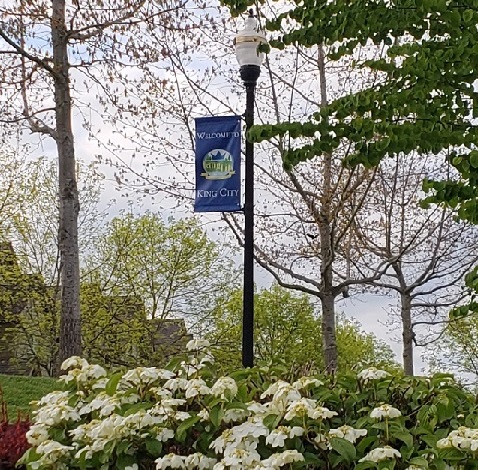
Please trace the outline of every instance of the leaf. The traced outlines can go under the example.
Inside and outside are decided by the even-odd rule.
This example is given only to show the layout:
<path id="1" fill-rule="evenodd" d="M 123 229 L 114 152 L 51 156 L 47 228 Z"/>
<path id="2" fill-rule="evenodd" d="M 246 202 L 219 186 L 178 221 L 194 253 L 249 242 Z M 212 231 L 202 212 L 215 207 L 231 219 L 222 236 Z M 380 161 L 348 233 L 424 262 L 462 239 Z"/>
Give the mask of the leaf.
<path id="1" fill-rule="evenodd" d="M 411 459 L 410 459 L 409 463 L 418 467 L 428 468 L 428 461 L 426 458 L 422 457 L 415 457 Z"/>
<path id="2" fill-rule="evenodd" d="M 116 466 L 117 470 L 123 470 L 127 467 L 130 467 L 137 463 L 135 457 L 131 455 L 126 454 L 122 454 L 117 457 Z"/>
<path id="3" fill-rule="evenodd" d="M 197 415 L 195 415 L 183 421 L 177 428 L 176 431 L 176 437 L 180 442 L 184 442 L 187 430 L 194 426 L 201 418 Z"/>
<path id="4" fill-rule="evenodd" d="M 358 463 L 354 468 L 354 470 L 365 470 L 371 468 L 376 468 L 376 464 L 375 462 L 367 461 L 363 461 L 365 462 Z"/>
<path id="5" fill-rule="evenodd" d="M 209 418 L 211 422 L 215 427 L 219 427 L 221 423 L 222 419 L 224 415 L 224 410 L 223 412 L 222 406 L 217 406 L 212 408 L 209 412 Z"/>
<path id="6" fill-rule="evenodd" d="M 125 452 L 131 445 L 131 444 L 128 440 L 124 440 L 120 442 L 119 442 L 116 447 L 116 453 L 118 454 L 125 453 Z"/>
<path id="7" fill-rule="evenodd" d="M 272 414 L 268 414 L 263 420 L 264 425 L 270 430 L 275 429 L 279 424 L 281 420 L 281 416 Z"/>
<path id="8" fill-rule="evenodd" d="M 146 450 L 155 458 L 160 456 L 162 449 L 162 443 L 156 439 L 148 438 L 145 442 Z"/>
<path id="9" fill-rule="evenodd" d="M 472 167 L 474 168 L 478 168 L 478 151 L 474 150 L 475 151 L 470 152 L 470 156 L 469 160 Z"/>
<path id="10" fill-rule="evenodd" d="M 463 13 L 463 20 L 468 23 L 469 22 L 473 21 L 474 11 L 470 9 L 465 9 Z"/>
<path id="11" fill-rule="evenodd" d="M 123 373 L 119 372 L 114 374 L 113 374 L 109 380 L 108 381 L 105 387 L 105 392 L 109 395 L 111 396 L 115 394 L 117 389 L 118 384 L 121 379 L 123 375 Z"/>
<path id="12" fill-rule="evenodd" d="M 225 410 L 235 409 L 246 410 L 248 409 L 248 407 L 245 403 L 239 402 L 230 402 L 232 403 L 227 403 L 225 406 Z"/>
<path id="13" fill-rule="evenodd" d="M 304 458 L 304 464 L 314 466 L 314 468 L 321 468 L 322 461 L 320 459 L 317 455 L 313 453 L 308 452 L 303 454 Z"/>
<path id="14" fill-rule="evenodd" d="M 128 416 L 136 413 L 142 410 L 144 410 L 148 409 L 152 407 L 152 403 L 140 402 L 130 406 L 124 414 L 124 416 Z"/>
<path id="15" fill-rule="evenodd" d="M 344 458 L 348 462 L 352 462 L 356 457 L 356 450 L 353 444 L 345 439 L 341 438 L 333 437 L 329 441 L 332 448 Z"/>
<path id="16" fill-rule="evenodd" d="M 413 437 L 410 433 L 401 431 L 397 431 L 399 432 L 393 432 L 393 437 L 403 442 L 408 446 L 406 447 L 413 447 Z"/>

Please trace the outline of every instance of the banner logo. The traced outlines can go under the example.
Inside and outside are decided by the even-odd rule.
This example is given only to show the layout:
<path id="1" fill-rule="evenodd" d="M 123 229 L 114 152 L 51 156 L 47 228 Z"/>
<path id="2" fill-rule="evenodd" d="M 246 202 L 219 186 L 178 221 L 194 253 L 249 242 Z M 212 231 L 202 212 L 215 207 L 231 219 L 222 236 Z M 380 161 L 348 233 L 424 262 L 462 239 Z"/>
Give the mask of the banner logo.
<path id="1" fill-rule="evenodd" d="M 195 160 L 196 174 L 196 182 L 194 212 L 229 212 L 241 210 L 241 196 L 240 192 L 241 120 L 240 116 L 216 116 L 196 119 L 196 156 Z"/>
<path id="2" fill-rule="evenodd" d="M 222 149 L 214 149 L 206 154 L 203 160 L 203 167 L 205 172 L 200 174 L 207 179 L 212 180 L 222 180 L 231 178 L 235 173 L 233 165 L 234 164 L 232 155 L 227 151 Z"/>

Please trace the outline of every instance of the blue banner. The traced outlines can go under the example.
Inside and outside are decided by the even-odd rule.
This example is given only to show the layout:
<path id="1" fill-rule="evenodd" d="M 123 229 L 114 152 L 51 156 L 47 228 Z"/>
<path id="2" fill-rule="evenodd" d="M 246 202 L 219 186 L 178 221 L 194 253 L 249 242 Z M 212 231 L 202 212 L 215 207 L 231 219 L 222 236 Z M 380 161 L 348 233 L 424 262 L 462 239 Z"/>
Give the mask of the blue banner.
<path id="1" fill-rule="evenodd" d="M 196 118 L 196 140 L 196 153 L 195 157 L 196 179 L 195 201 L 194 212 L 228 212 L 241 210 L 241 196 L 240 191 L 241 183 L 240 170 L 241 136 L 241 116 L 218 116 L 214 117 Z"/>

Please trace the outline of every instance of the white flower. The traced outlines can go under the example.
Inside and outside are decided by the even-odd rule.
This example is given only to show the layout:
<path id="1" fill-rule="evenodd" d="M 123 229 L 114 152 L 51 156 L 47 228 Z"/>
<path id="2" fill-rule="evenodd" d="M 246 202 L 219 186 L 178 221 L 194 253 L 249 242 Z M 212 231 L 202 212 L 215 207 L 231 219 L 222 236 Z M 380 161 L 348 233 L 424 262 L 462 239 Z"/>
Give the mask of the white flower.
<path id="1" fill-rule="evenodd" d="M 338 415 L 338 413 L 334 411 L 330 411 L 328 408 L 319 406 L 317 407 L 316 407 L 312 416 L 311 415 L 312 419 L 328 419 L 333 417 L 334 416 Z"/>
<path id="2" fill-rule="evenodd" d="M 263 399 L 270 395 L 274 395 L 279 389 L 283 387 L 287 386 L 291 387 L 289 383 L 281 380 L 278 380 L 278 381 L 271 384 L 266 391 L 265 391 L 261 394 L 260 398 Z"/>
<path id="3" fill-rule="evenodd" d="M 208 470 L 212 469 L 217 462 L 217 460 L 213 458 L 209 458 L 201 453 L 195 453 L 188 455 L 185 459 L 185 464 L 186 468 L 197 468 L 200 470 Z"/>
<path id="4" fill-rule="evenodd" d="M 108 395 L 106 392 L 100 392 L 93 400 L 82 407 L 79 411 L 80 415 L 85 415 L 93 411 L 99 410 L 99 416 L 107 416 L 113 413 L 121 404 L 117 397 Z"/>
<path id="5" fill-rule="evenodd" d="M 317 446 L 318 447 L 323 450 L 327 449 L 329 446 L 329 442 L 327 436 L 323 435 L 325 434 L 318 433 L 314 438 L 313 440 L 314 442 Z"/>
<path id="6" fill-rule="evenodd" d="M 174 438 L 174 431 L 170 429 L 166 428 L 159 428 L 156 435 L 156 439 L 161 442 L 164 442 L 170 439 Z"/>
<path id="7" fill-rule="evenodd" d="M 250 416 L 250 412 L 248 410 L 244 410 L 239 408 L 234 408 L 225 411 L 222 420 L 224 423 L 228 423 L 242 420 L 247 417 Z"/>
<path id="8" fill-rule="evenodd" d="M 154 394 L 156 398 L 161 399 L 165 399 L 172 398 L 173 393 L 169 390 L 161 387 L 150 387 L 150 392 Z"/>
<path id="9" fill-rule="evenodd" d="M 98 379 L 91 385 L 91 388 L 94 390 L 104 390 L 109 380 L 107 377 L 103 377 Z"/>
<path id="10" fill-rule="evenodd" d="M 178 376 L 183 376 L 190 377 L 197 376 L 198 372 L 203 368 L 206 366 L 202 365 L 193 365 L 184 361 L 180 364 L 181 369 L 178 372 Z"/>
<path id="11" fill-rule="evenodd" d="M 35 424 L 31 425 L 29 431 L 27 431 L 26 435 L 28 443 L 33 446 L 37 446 L 41 443 L 47 440 L 49 436 L 48 429 L 49 428 L 42 424 Z"/>
<path id="12" fill-rule="evenodd" d="M 190 418 L 192 416 L 187 412 L 182 411 L 178 411 L 174 414 L 174 418 L 175 420 L 180 422 Z"/>
<path id="13" fill-rule="evenodd" d="M 176 374 L 168 370 L 158 368 L 154 367 L 137 367 L 137 368 L 128 370 L 123 376 L 120 383 L 123 386 L 129 384 L 137 385 L 152 384 L 160 380 L 164 380 L 173 379 L 176 375 Z"/>
<path id="14" fill-rule="evenodd" d="M 63 445 L 56 441 L 50 440 L 46 440 L 39 444 L 39 445 L 36 449 L 36 453 L 42 455 L 41 461 L 46 464 L 53 464 L 59 459 L 64 456 L 68 454 L 70 450 L 73 450 L 73 447 Z"/>
<path id="15" fill-rule="evenodd" d="M 367 429 L 355 429 L 350 426 L 345 425 L 335 429 L 330 429 L 328 432 L 329 439 L 331 437 L 337 437 L 345 439 L 354 444 L 359 437 L 367 435 Z"/>
<path id="16" fill-rule="evenodd" d="M 215 453 L 218 454 L 223 452 L 227 445 L 235 441 L 235 438 L 233 434 L 231 429 L 225 429 L 220 436 L 213 441 L 211 443 L 209 447 L 213 449 L 214 449 Z"/>
<path id="17" fill-rule="evenodd" d="M 276 429 L 272 430 L 270 434 L 266 438 L 266 444 L 268 444 L 272 447 L 284 447 L 286 439 L 295 437 L 303 435 L 304 431 L 303 427 L 296 426 L 292 427 L 284 426 L 280 426 Z"/>
<path id="18" fill-rule="evenodd" d="M 81 384 L 87 383 L 107 376 L 106 370 L 102 367 L 95 364 L 91 365 L 87 363 L 81 368 L 76 368 L 69 370 L 67 375 L 60 376 L 60 380 L 68 383 L 74 381 Z"/>
<path id="19" fill-rule="evenodd" d="M 413 464 L 409 466 L 404 470 L 426 470 L 425 467 L 413 465 Z"/>
<path id="20" fill-rule="evenodd" d="M 286 403 L 300 399 L 301 395 L 297 388 L 285 381 L 279 380 L 271 385 L 261 396 L 262 399 L 271 394 L 273 395 L 272 401 L 280 401 Z"/>
<path id="21" fill-rule="evenodd" d="M 248 411 L 252 413 L 257 416 L 266 415 L 270 413 L 270 403 L 263 404 L 253 401 L 253 402 L 246 403 Z"/>
<path id="22" fill-rule="evenodd" d="M 312 377 L 302 377 L 292 384 L 293 387 L 299 390 L 307 388 L 310 385 L 317 386 L 321 386 L 324 384 L 321 381 Z"/>
<path id="23" fill-rule="evenodd" d="M 247 448 L 235 447 L 228 447 L 224 453 L 223 463 L 228 466 L 232 468 L 249 468 L 253 465 L 259 463 L 261 457 L 255 448 L 251 447 Z"/>
<path id="24" fill-rule="evenodd" d="M 449 433 L 449 434 L 446 438 L 440 439 L 437 443 L 437 448 L 447 448 L 454 447 L 458 449 L 464 450 L 468 449 L 473 452 L 478 449 L 478 429 L 469 428 L 462 426 L 457 429 Z"/>
<path id="25" fill-rule="evenodd" d="M 224 399 L 227 396 L 233 398 L 237 393 L 237 386 L 236 382 L 233 378 L 229 377 L 225 377 L 223 376 L 218 379 L 214 384 L 211 389 L 211 393 L 215 396 L 219 396 Z"/>
<path id="26" fill-rule="evenodd" d="M 247 421 L 239 425 L 233 427 L 232 429 L 233 435 L 241 440 L 247 437 L 248 438 L 253 437 L 251 438 L 257 439 L 261 436 L 266 436 L 270 433 L 268 429 L 263 423 L 262 418 L 258 417 L 250 417 Z"/>
<path id="27" fill-rule="evenodd" d="M 387 404 L 384 404 L 372 410 L 371 414 L 370 412 L 370 417 L 378 419 L 387 418 L 392 418 L 399 417 L 401 416 L 401 412 L 397 409 L 392 406 Z"/>
<path id="28" fill-rule="evenodd" d="M 158 417 L 151 414 L 149 410 L 142 409 L 135 413 L 125 416 L 123 421 L 123 425 L 135 430 L 143 429 L 143 428 L 162 423 L 163 421 L 162 417 Z"/>
<path id="29" fill-rule="evenodd" d="M 383 370 L 380 370 L 374 367 L 371 367 L 361 371 L 357 376 L 358 378 L 363 380 L 366 382 L 370 380 L 376 380 L 384 378 L 390 375 L 389 373 Z"/>
<path id="30" fill-rule="evenodd" d="M 188 380 L 183 378 L 174 378 L 167 380 L 164 384 L 164 388 L 169 390 L 174 393 L 178 390 L 184 390 L 187 388 L 188 384 Z"/>
<path id="31" fill-rule="evenodd" d="M 376 462 L 392 459 L 395 457 L 401 457 L 400 452 L 393 448 L 389 446 L 382 447 L 376 448 L 371 451 L 361 459 L 360 458 L 359 462 L 369 461 Z"/>
<path id="32" fill-rule="evenodd" d="M 287 411 L 284 418 L 289 421 L 296 417 L 302 418 L 307 416 L 312 418 L 316 404 L 317 404 L 316 400 L 306 398 L 302 398 L 298 400 L 289 404 L 287 408 Z"/>
<path id="33" fill-rule="evenodd" d="M 261 461 L 261 468 L 268 469 L 275 469 L 281 467 L 285 465 L 294 463 L 295 462 L 304 461 L 304 456 L 296 450 L 285 450 L 284 452 L 272 454 L 268 459 Z"/>
<path id="34" fill-rule="evenodd" d="M 189 351 L 195 351 L 211 347 L 209 341 L 202 339 L 194 339 L 192 340 L 191 340 L 187 343 L 186 348 Z"/>
<path id="35" fill-rule="evenodd" d="M 278 390 L 274 394 L 272 400 L 274 402 L 281 402 L 285 404 L 301 399 L 301 395 L 299 391 L 294 387 L 286 382 L 282 382 L 282 386 L 278 387 Z"/>
<path id="36" fill-rule="evenodd" d="M 68 400 L 68 391 L 54 391 L 44 396 L 37 402 L 32 402 L 32 404 L 35 404 L 41 407 L 41 406 L 48 405 L 67 404 Z"/>
<path id="37" fill-rule="evenodd" d="M 186 399 L 192 398 L 199 395 L 206 395 L 211 394 L 211 389 L 207 385 L 205 381 L 201 379 L 193 379 L 189 380 L 185 391 L 185 395 Z"/>
<path id="38" fill-rule="evenodd" d="M 85 359 L 78 356 L 71 356 L 71 357 L 67 359 L 61 364 L 61 368 L 62 370 L 66 370 L 72 368 L 83 368 L 89 365 L 88 361 Z"/>
<path id="39" fill-rule="evenodd" d="M 337 412 L 331 411 L 327 408 L 319 406 L 316 406 L 316 400 L 309 399 L 305 398 L 301 398 L 301 399 L 291 403 L 288 407 L 284 419 L 289 421 L 296 417 L 301 418 L 307 416 L 312 419 L 317 420 L 327 419 L 337 415 Z"/>
<path id="40" fill-rule="evenodd" d="M 67 421 L 80 421 L 81 417 L 76 409 L 60 401 L 58 402 L 43 406 L 34 412 L 35 416 L 35 422 L 38 424 L 43 424 L 49 426 L 53 426 L 60 423 L 64 423 Z"/>
<path id="41" fill-rule="evenodd" d="M 437 441 L 437 448 L 448 448 L 452 447 L 452 443 L 448 436 L 447 438 L 443 438 Z"/>
<path id="42" fill-rule="evenodd" d="M 139 468 L 137 464 L 136 463 L 131 466 L 127 466 L 123 469 L 126 470 L 138 470 L 138 468 Z"/>
<path id="43" fill-rule="evenodd" d="M 177 455 L 173 453 L 166 454 L 166 456 L 159 458 L 155 461 L 157 470 L 161 470 L 170 468 L 174 468 L 185 469 L 186 467 L 184 461 L 184 457 Z"/>

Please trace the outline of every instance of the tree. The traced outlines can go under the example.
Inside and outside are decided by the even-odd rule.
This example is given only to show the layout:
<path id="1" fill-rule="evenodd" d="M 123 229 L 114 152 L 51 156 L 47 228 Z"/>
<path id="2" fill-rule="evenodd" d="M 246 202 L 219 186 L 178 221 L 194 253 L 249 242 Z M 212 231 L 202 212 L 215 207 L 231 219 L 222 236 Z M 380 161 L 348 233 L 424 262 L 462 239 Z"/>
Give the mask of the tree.
<path id="1" fill-rule="evenodd" d="M 320 160 L 327 167 L 333 153 L 349 165 L 375 166 L 386 156 L 416 151 L 420 154 L 435 153 L 460 145 L 472 149 L 476 138 L 476 128 L 468 117 L 476 107 L 473 85 L 477 75 L 468 43 L 475 43 L 477 34 L 473 9 L 464 9 L 459 2 L 438 0 L 408 7 L 383 0 L 370 4 L 366 2 L 321 2 L 313 8 L 306 2 L 293 2 L 289 10 L 272 15 L 266 26 L 272 31 L 279 31 L 270 45 L 282 49 L 298 44 L 310 50 L 318 50 L 319 74 L 321 78 L 321 106 L 311 112 L 307 119 L 282 121 L 271 125 L 258 126 L 251 131 L 249 138 L 258 141 L 273 139 L 288 144 L 281 153 L 285 169 L 291 176 L 300 173 L 300 163 Z M 336 287 L 333 283 L 334 272 L 333 263 L 337 242 L 330 229 L 333 224 L 325 197 L 315 203 L 314 193 L 306 192 L 305 207 L 315 209 L 321 251 L 321 281 L 317 290 L 327 288 L 320 294 L 326 301 L 324 308 L 324 341 L 328 365 L 334 370 L 337 358 L 333 332 L 333 293 L 355 283 L 351 278 Z M 329 101 L 325 97 L 325 82 L 319 68 L 324 68 L 325 57 L 330 60 L 353 61 L 356 68 L 370 73 L 373 78 Z M 242 11 L 254 2 L 225 0 L 235 12 Z M 386 271 L 372 270 L 371 282 L 378 279 Z M 325 191 L 330 190 L 330 183 L 324 183 Z M 385 269 L 394 261 L 388 258 Z"/>
<path id="2" fill-rule="evenodd" d="M 438 162 L 436 156 L 423 156 L 419 158 L 414 153 L 407 155 L 401 154 L 381 162 L 378 168 L 374 186 L 368 195 L 367 213 L 359 213 L 352 225 L 357 234 L 352 258 L 356 268 L 366 276 L 369 266 L 375 264 L 373 259 L 392 260 L 390 267 L 379 280 L 373 282 L 374 287 L 397 293 L 399 298 L 399 313 L 402 335 L 404 371 L 408 375 L 413 375 L 414 369 L 413 353 L 414 344 L 425 345 L 439 337 L 449 310 L 464 300 L 463 276 L 478 260 L 475 248 L 477 232 L 470 224 L 457 222 L 453 213 L 436 206 L 424 210 L 420 205 L 423 195 L 421 189 L 424 178 L 434 175 L 446 174 L 449 170 L 448 165 Z"/>
<path id="3" fill-rule="evenodd" d="M 287 162 L 288 149 L 297 146 L 290 138 L 271 138 L 265 149 L 269 158 L 259 163 L 260 191 L 267 191 L 270 195 L 265 204 L 256 204 L 258 233 L 255 249 L 257 262 L 272 275 L 281 286 L 298 290 L 317 297 L 321 305 L 323 353 L 329 372 L 337 370 L 338 352 L 336 337 L 336 304 L 341 297 L 349 297 L 351 288 L 363 286 L 379 278 L 387 268 L 387 261 L 373 265 L 366 276 L 352 275 L 350 253 L 354 235 L 352 228 L 354 218 L 364 210 L 368 192 L 374 180 L 374 171 L 362 168 L 343 168 L 342 161 L 349 151 L 347 143 L 294 166 Z M 331 68 L 336 66 L 344 76 L 352 76 L 353 72 L 347 64 L 339 63 L 327 64 L 325 48 L 320 46 L 309 48 L 301 47 L 293 48 L 293 56 L 287 67 L 278 56 L 267 63 L 270 94 L 265 99 L 274 104 L 257 107 L 267 109 L 260 114 L 263 119 L 275 122 L 278 128 L 284 128 L 291 119 L 304 120 L 304 109 L 322 109 L 338 92 L 330 88 Z M 241 243 L 241 222 L 235 214 L 224 216 Z M 275 126 L 263 125 L 264 130 Z"/>
<path id="4" fill-rule="evenodd" d="M 82 280 L 84 288 L 84 300 L 90 305 L 85 316 L 85 352 L 92 358 L 101 358 L 103 363 L 114 363 L 115 357 L 124 363 L 127 355 L 130 365 L 135 357 L 141 362 L 171 355 L 184 341 L 187 331 L 171 331 L 168 338 L 157 338 L 166 323 L 174 319 L 184 321 L 190 333 L 201 333 L 215 305 L 229 289 L 235 286 L 237 272 L 233 266 L 231 252 L 225 243 L 214 242 L 208 238 L 196 219 L 171 220 L 164 222 L 159 214 L 147 213 L 141 216 L 129 214 L 115 218 L 105 226 L 96 246 L 85 260 L 85 268 Z"/>
<path id="5" fill-rule="evenodd" d="M 209 304 L 213 304 L 214 295 L 220 295 L 223 289 L 233 284 L 236 273 L 228 259 L 229 251 L 226 243 L 221 245 L 209 239 L 196 219 L 170 220 L 164 222 L 159 214 L 148 212 L 141 216 L 135 216 L 131 213 L 118 217 L 107 223 L 94 251 L 85 261 L 85 281 L 99 284 L 103 292 L 108 293 L 110 289 L 122 294 L 134 296 L 144 301 L 150 317 L 159 319 L 189 316 L 191 321 L 199 320 Z"/>
<path id="6" fill-rule="evenodd" d="M 236 66 L 231 66 L 232 55 L 223 55 L 221 21 L 211 21 L 207 35 L 196 38 L 194 51 L 198 55 L 182 55 L 177 49 L 183 45 L 175 42 L 164 45 L 172 64 L 167 69 L 172 80 L 161 80 L 162 87 L 151 87 L 142 109 L 145 120 L 139 124 L 132 113 L 121 113 L 120 117 L 108 114 L 110 122 L 115 121 L 123 127 L 117 129 L 118 134 L 132 136 L 133 152 L 121 148 L 123 140 L 108 142 L 108 150 L 116 157 L 117 170 L 116 179 L 123 188 L 142 188 L 148 196 L 157 193 L 173 195 L 175 205 L 191 200 L 193 189 L 190 155 L 185 155 L 184 149 L 194 149 L 194 137 L 191 116 L 219 111 L 237 112 L 237 106 L 232 99 L 238 91 L 237 84 L 231 78 L 232 69 L 237 76 Z M 363 284 L 365 280 L 352 278 L 347 275 L 346 233 L 350 227 L 346 220 L 350 214 L 344 212 L 344 201 L 353 194 L 365 196 L 374 172 L 361 170 L 350 172 L 341 170 L 341 155 L 331 155 L 322 163 L 318 158 L 314 163 L 323 167 L 322 175 L 313 179 L 305 172 L 290 172 L 280 176 L 283 180 L 276 193 L 283 194 L 285 189 L 294 191 L 299 201 L 292 210 L 302 218 L 292 226 L 291 220 L 266 222 L 269 215 L 263 205 L 264 217 L 260 231 L 264 233 L 263 239 L 264 245 L 257 244 L 258 260 L 284 285 L 292 286 L 289 277 L 288 257 L 278 260 L 277 253 L 285 255 L 284 247 L 268 249 L 269 233 L 281 233 L 281 224 L 293 229 L 287 235 L 297 239 L 294 255 L 299 264 L 304 258 L 303 249 L 310 250 L 307 254 L 314 273 L 306 277 L 311 281 L 304 287 L 302 271 L 296 272 L 294 287 L 315 294 L 323 302 L 324 348 L 331 370 L 336 369 L 337 351 L 335 340 L 335 302 L 342 294 L 346 295 L 350 285 Z M 270 67 L 269 72 L 272 78 L 271 95 L 266 95 L 267 105 L 265 114 L 271 111 L 279 124 L 291 116 L 291 105 L 278 117 L 275 112 L 279 102 L 294 103 L 294 111 L 303 114 L 304 107 L 320 108 L 329 98 L 326 88 L 324 51 L 317 48 L 309 51 L 299 47 L 296 52 L 301 61 L 297 68 L 292 67 L 290 83 L 282 77 L 283 63 L 277 71 Z M 305 96 L 296 81 L 301 72 L 312 65 L 314 71 L 306 75 L 321 91 L 321 99 Z M 242 240 L 240 216 L 229 215 L 226 219 L 241 245 Z M 321 234 L 320 243 L 309 244 L 305 234 L 313 223 Z M 276 184 L 269 168 L 264 168 L 262 181 L 265 187 L 272 181 Z M 162 126 L 151 125 L 149 119 L 159 114 L 170 117 L 162 120 Z M 222 84 L 224 79 L 233 84 L 233 88 L 224 93 L 223 88 L 214 85 Z M 210 58 L 205 64 L 198 67 L 194 57 L 204 59 L 204 53 Z M 286 150 L 282 141 L 273 149 L 282 156 Z M 266 147 L 263 154 L 271 153 L 270 147 Z M 278 266 L 272 266 L 271 260 L 277 261 Z M 126 159 L 135 163 L 122 164 Z M 316 194 L 317 188 L 321 188 L 321 194 Z M 275 161 L 270 167 L 278 166 Z M 216 74 L 220 67 L 221 75 Z"/>
<path id="7" fill-rule="evenodd" d="M 150 213 L 136 217 L 130 214 L 113 219 L 96 234 L 89 233 L 90 246 L 85 257 L 81 291 L 83 352 L 85 357 L 111 366 L 156 365 L 164 363 L 166 359 L 179 352 L 193 332 L 200 333 L 205 326 L 211 311 L 224 293 L 235 285 L 236 272 L 229 260 L 230 254 L 226 244 L 220 245 L 209 240 L 195 219 L 163 222 L 160 216 Z M 8 268 L 4 277 L 11 285 L 14 281 L 18 291 L 7 290 L 3 298 L 11 303 L 12 295 L 21 295 L 21 311 L 17 312 L 8 333 L 8 345 L 21 364 L 26 364 L 37 373 L 52 375 L 58 362 L 59 311 L 56 284 L 45 283 L 42 276 L 26 275 L 30 271 Z M 39 280 L 38 285 L 33 289 L 32 280 Z"/>
<path id="8" fill-rule="evenodd" d="M 2 321 L 8 323 L 2 342 L 1 349 L 9 351 L 17 363 L 22 364 L 23 369 L 51 375 L 58 366 L 58 358 L 60 279 L 58 232 L 58 178 L 55 164 L 42 157 L 35 159 L 24 159 L 12 152 L 9 168 L 17 169 L 11 174 L 5 172 L 0 175 L 0 185 L 8 186 L 9 190 L 5 192 L 0 218 L 0 233 L 5 246 L 11 251 L 14 261 L 1 266 L 3 279 L 17 277 L 14 283 L 7 281 L 3 295 L 14 295 L 17 300 L 13 309 L 2 306 L 1 311 Z M 79 222 L 79 245 L 85 252 L 94 241 L 98 226 L 104 220 L 104 214 L 97 207 L 102 177 L 94 166 L 78 163 L 76 169 L 81 193 L 82 215 Z"/>
<path id="9" fill-rule="evenodd" d="M 478 316 L 474 313 L 469 315 L 451 320 L 441 336 L 440 341 L 434 344 L 427 352 L 430 356 L 430 368 L 433 370 L 448 371 L 459 374 L 461 382 L 476 387 L 478 375 Z"/>
<path id="10" fill-rule="evenodd" d="M 323 370 L 324 366 L 321 341 L 321 322 L 314 312 L 314 306 L 306 294 L 297 294 L 276 284 L 268 289 L 262 289 L 255 296 L 255 353 L 258 361 L 274 364 L 282 363 L 291 368 L 302 370 Z M 355 370 L 371 366 L 395 368 L 392 350 L 371 334 L 365 333 L 357 323 L 340 316 L 337 327 L 337 339 L 339 352 L 340 370 Z M 219 304 L 213 315 L 209 332 L 205 335 L 211 344 L 216 358 L 221 367 L 226 370 L 240 366 L 241 323 L 242 309 L 242 290 L 234 290 L 223 304 Z"/>
<path id="11" fill-rule="evenodd" d="M 89 112 L 93 109 L 91 100 L 84 103 L 79 83 L 88 89 L 95 88 L 97 102 L 106 107 L 108 114 L 111 110 L 106 104 L 117 106 L 120 111 L 139 115 L 142 99 L 136 96 L 140 90 L 157 87 L 155 81 L 147 81 L 149 64 L 160 62 L 167 57 L 160 44 L 171 40 L 169 33 L 177 35 L 180 30 L 187 31 L 190 27 L 184 8 L 185 3 L 133 0 L 121 3 L 115 0 L 93 2 L 86 5 L 76 1 L 70 4 L 63 0 L 52 0 L 51 7 L 40 1 L 24 2 L 19 0 L 0 6 L 0 38 L 2 106 L 2 123 L 26 125 L 30 131 L 52 138 L 55 143 L 58 157 L 59 193 L 59 244 L 60 248 L 61 298 L 60 355 L 61 359 L 81 352 L 80 297 L 80 277 L 78 239 L 78 225 L 79 203 L 77 188 L 73 123 L 73 106 L 83 104 Z M 86 119 L 84 124 L 91 133 L 93 121 Z M 130 69 L 138 72 L 139 78 L 131 78 Z"/>

